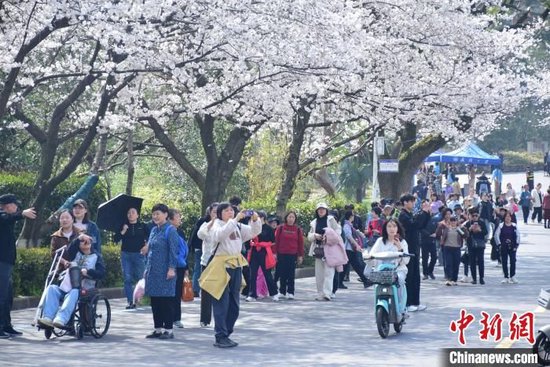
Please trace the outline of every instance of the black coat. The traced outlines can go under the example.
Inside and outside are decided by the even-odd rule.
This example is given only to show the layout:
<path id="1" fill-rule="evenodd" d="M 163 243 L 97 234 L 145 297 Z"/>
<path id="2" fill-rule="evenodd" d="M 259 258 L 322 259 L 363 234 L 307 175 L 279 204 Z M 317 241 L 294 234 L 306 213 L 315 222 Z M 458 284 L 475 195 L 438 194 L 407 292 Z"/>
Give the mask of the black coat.
<path id="1" fill-rule="evenodd" d="M 404 209 L 402 209 L 400 214 L 398 218 L 399 223 L 400 223 L 405 231 L 405 240 L 407 241 L 409 253 L 418 254 L 419 250 L 419 232 L 427 225 L 431 218 L 430 214 L 424 211 L 422 211 L 415 216 L 411 213 Z"/>
<path id="2" fill-rule="evenodd" d="M 4 262 L 9 264 L 14 265 L 16 260 L 16 239 L 14 231 L 15 223 L 19 220 L 24 219 L 20 211 L 14 214 L 9 214 L 3 211 L 0 211 L 0 262 Z"/>

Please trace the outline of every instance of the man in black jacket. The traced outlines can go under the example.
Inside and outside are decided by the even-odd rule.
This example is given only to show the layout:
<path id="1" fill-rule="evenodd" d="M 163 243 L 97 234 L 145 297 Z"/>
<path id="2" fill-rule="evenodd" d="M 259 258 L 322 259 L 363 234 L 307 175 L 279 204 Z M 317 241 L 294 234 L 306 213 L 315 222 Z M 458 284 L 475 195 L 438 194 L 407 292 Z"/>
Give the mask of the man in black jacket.
<path id="1" fill-rule="evenodd" d="M 430 219 L 430 206 L 429 202 L 423 202 L 421 212 L 417 215 L 413 217 L 413 209 L 416 199 L 413 195 L 407 194 L 402 196 L 400 200 L 403 204 L 403 208 L 398 218 L 398 220 L 405 230 L 405 240 L 407 241 L 409 253 L 414 254 L 407 265 L 408 271 L 406 279 L 407 297 L 407 309 L 409 312 L 420 311 L 427 309 L 425 305 L 420 304 L 420 272 L 419 259 L 420 255 L 419 242 L 419 231 L 426 227 Z"/>
<path id="2" fill-rule="evenodd" d="M 11 194 L 0 195 L 0 339 L 23 334 L 15 330 L 11 324 L 11 317 L 10 313 L 13 302 L 13 296 L 12 273 L 16 258 L 16 239 L 14 231 L 15 222 L 25 217 L 31 219 L 36 218 L 36 212 L 31 208 L 21 211 L 19 209 L 19 204 L 15 195 Z"/>

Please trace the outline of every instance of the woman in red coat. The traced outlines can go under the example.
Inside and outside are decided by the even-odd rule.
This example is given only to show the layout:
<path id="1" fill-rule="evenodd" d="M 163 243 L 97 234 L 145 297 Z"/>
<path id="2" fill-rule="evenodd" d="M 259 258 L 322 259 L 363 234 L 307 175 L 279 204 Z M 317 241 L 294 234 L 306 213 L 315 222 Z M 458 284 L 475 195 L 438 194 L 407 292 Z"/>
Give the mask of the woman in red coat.
<path id="1" fill-rule="evenodd" d="M 550 228 L 550 188 L 549 188 L 544 196 L 542 204 L 543 216 L 544 224 L 545 228 Z"/>
<path id="2" fill-rule="evenodd" d="M 273 246 L 273 252 L 277 254 L 277 273 L 280 279 L 279 293 L 284 296 L 289 300 L 294 299 L 295 285 L 295 273 L 296 265 L 302 263 L 304 255 L 304 237 L 302 228 L 297 225 L 297 214 L 293 211 L 289 211 L 284 218 L 284 223 L 277 227 L 275 234 L 275 246 Z"/>

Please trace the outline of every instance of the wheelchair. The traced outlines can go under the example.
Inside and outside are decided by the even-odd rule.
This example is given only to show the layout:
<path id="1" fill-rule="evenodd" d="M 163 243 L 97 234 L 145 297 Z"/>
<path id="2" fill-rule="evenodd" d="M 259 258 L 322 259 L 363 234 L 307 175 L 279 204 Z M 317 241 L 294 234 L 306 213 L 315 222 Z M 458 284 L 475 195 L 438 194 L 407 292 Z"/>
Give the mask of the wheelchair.
<path id="1" fill-rule="evenodd" d="M 43 293 L 32 325 L 37 327 L 39 331 L 43 328 L 46 339 L 50 339 L 53 335 L 60 337 L 67 335 L 74 335 L 79 340 L 83 338 L 85 334 L 89 334 L 98 339 L 107 334 L 111 320 L 111 309 L 110 304 L 107 298 L 101 294 L 97 288 L 87 289 L 79 289 L 79 297 L 76 303 L 76 306 L 69 321 L 65 327 L 61 328 L 53 327 L 41 324 L 38 320 L 42 317 L 44 303 L 48 287 L 53 283 L 66 246 L 64 246 L 56 251 L 54 258 L 46 279 Z M 69 276 L 68 272 L 65 276 Z"/>

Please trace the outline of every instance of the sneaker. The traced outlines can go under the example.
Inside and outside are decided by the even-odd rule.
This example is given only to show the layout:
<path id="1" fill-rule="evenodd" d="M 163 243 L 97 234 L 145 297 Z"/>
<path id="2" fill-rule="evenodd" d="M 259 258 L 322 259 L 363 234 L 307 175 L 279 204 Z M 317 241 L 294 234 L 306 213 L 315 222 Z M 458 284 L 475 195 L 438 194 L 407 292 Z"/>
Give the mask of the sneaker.
<path id="1" fill-rule="evenodd" d="M 43 318 L 38 319 L 38 323 L 45 326 L 52 327 L 53 327 L 53 320 L 47 317 L 43 317 Z"/>
<path id="2" fill-rule="evenodd" d="M 426 280 L 429 279 L 428 275 L 423 275 L 422 280 Z"/>
<path id="3" fill-rule="evenodd" d="M 162 333 L 157 337 L 160 339 L 165 340 L 170 339 L 174 339 L 174 334 L 175 333 L 166 331 Z"/>
<path id="4" fill-rule="evenodd" d="M 459 282 L 463 283 L 467 283 L 470 282 L 470 278 L 467 276 L 462 277 L 459 281 Z"/>
<path id="5" fill-rule="evenodd" d="M 511 277 L 510 279 L 510 283 L 514 284 L 518 284 L 519 282 L 515 277 Z"/>
<path id="6" fill-rule="evenodd" d="M 137 306 L 133 303 L 129 303 L 125 308 L 126 310 L 135 309 L 136 307 Z"/>
<path id="7" fill-rule="evenodd" d="M 2 330 L 0 330 L 0 339 L 7 339 L 11 337 L 11 335 L 7 333 Z"/>
<path id="8" fill-rule="evenodd" d="M 61 319 L 55 318 L 53 321 L 53 325 L 54 327 L 62 329 L 65 328 L 66 324 Z"/>
<path id="9" fill-rule="evenodd" d="M 150 335 L 149 333 L 145 338 L 152 339 L 156 338 L 160 338 L 161 335 L 163 335 L 163 333 L 159 331 L 155 331 L 157 330 L 153 331 Z"/>
<path id="10" fill-rule="evenodd" d="M 456 281 L 452 281 L 452 285 L 455 286 L 459 285 L 458 284 Z"/>
<path id="11" fill-rule="evenodd" d="M 329 297 L 331 299 L 337 298 L 336 297 L 336 293 L 332 293 Z"/>
<path id="12" fill-rule="evenodd" d="M 471 284 L 475 284 L 473 285 L 477 284 L 477 279 L 476 281 L 475 279 L 471 281 Z"/>
<path id="13" fill-rule="evenodd" d="M 209 324 L 204 322 L 200 322 L 200 327 L 203 328 L 208 327 L 209 325 Z"/>
<path id="14" fill-rule="evenodd" d="M 509 284 L 511 283 L 509 279 L 508 278 L 504 278 L 501 282 L 501 284 Z"/>
<path id="15" fill-rule="evenodd" d="M 424 305 L 421 304 L 417 306 L 417 311 L 423 311 L 427 309 L 427 307 L 428 306 Z"/>
<path id="16" fill-rule="evenodd" d="M 235 347 L 239 344 L 235 342 L 234 342 L 230 339 L 227 337 L 222 337 L 218 339 L 217 339 L 215 343 L 213 344 L 215 347 L 222 348 L 228 348 Z"/>
<path id="17" fill-rule="evenodd" d="M 200 292 L 195 292 L 194 290 L 194 298 L 200 298 Z"/>
<path id="18" fill-rule="evenodd" d="M 481 278 L 479 282 L 481 285 L 484 285 L 485 283 L 484 279 Z"/>
<path id="19" fill-rule="evenodd" d="M 341 283 L 338 287 L 338 289 L 348 289 L 348 287 L 346 285 L 342 284 Z"/>
<path id="20" fill-rule="evenodd" d="M 288 300 L 294 300 L 295 298 L 293 294 L 289 293 L 287 293 L 286 298 Z"/>
<path id="21" fill-rule="evenodd" d="M 328 295 L 323 296 L 323 300 L 327 301 L 331 301 L 332 298 L 336 298 L 335 297 L 334 293 L 331 298 L 331 296 L 326 296 Z"/>
<path id="22" fill-rule="evenodd" d="M 427 275 L 431 278 L 430 279 L 434 280 L 437 278 L 432 274 L 434 273 L 431 273 Z"/>
<path id="23" fill-rule="evenodd" d="M 248 302 L 255 302 L 256 300 L 257 299 L 251 296 L 247 296 L 249 297 L 246 297 L 245 301 Z"/>
<path id="24" fill-rule="evenodd" d="M 452 282 L 447 280 L 445 283 L 446 286 L 452 286 Z"/>
<path id="25" fill-rule="evenodd" d="M 407 311 L 410 312 L 414 312 L 418 311 L 418 306 L 415 306 L 411 305 L 407 307 Z"/>
<path id="26" fill-rule="evenodd" d="M 12 325 L 10 325 L 6 327 L 5 326 L 3 332 L 11 335 L 12 336 L 19 336 L 23 335 L 23 333 L 14 329 Z"/>
<path id="27" fill-rule="evenodd" d="M 173 325 L 178 328 L 184 328 L 184 327 L 181 321 L 177 320 L 179 321 L 174 321 Z"/>
<path id="28" fill-rule="evenodd" d="M 280 300 L 280 296 L 281 295 L 277 294 L 273 296 L 272 295 L 272 300 L 275 302 L 279 302 Z"/>

